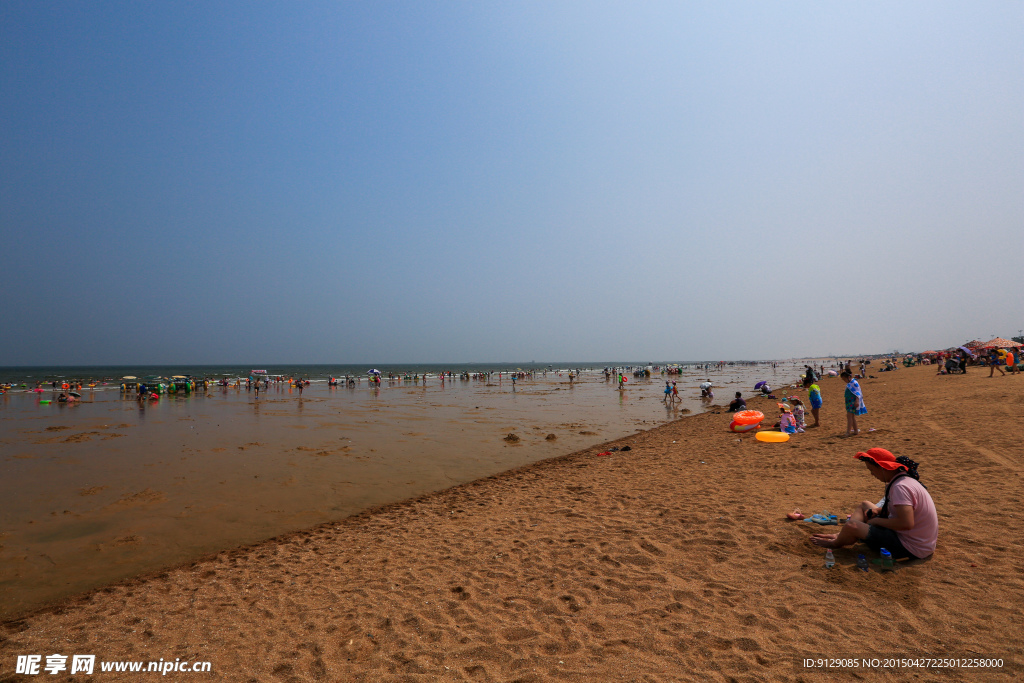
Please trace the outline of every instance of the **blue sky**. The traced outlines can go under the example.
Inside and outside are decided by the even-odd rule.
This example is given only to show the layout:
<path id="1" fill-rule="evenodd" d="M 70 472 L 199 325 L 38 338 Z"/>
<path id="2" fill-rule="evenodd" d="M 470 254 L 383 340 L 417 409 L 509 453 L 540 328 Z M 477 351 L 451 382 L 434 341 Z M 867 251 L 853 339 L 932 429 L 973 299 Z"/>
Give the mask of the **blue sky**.
<path id="1" fill-rule="evenodd" d="M 0 338 L 0 364 L 291 362 L 399 362 L 763 358 L 921 349 L 1016 333 L 1024 324 L 1020 271 L 1024 232 L 1024 5 L 1018 2 L 940 3 L 226 3 L 61 3 L 4 1 L 0 6 L 0 227 L 3 240 L 4 337 Z"/>

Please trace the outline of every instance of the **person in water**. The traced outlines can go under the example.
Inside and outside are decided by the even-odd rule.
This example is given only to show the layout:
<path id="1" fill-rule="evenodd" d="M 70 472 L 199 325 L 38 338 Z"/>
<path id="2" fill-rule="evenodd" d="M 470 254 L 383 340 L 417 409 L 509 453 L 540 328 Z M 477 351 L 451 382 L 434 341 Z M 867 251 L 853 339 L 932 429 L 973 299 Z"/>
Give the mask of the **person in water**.
<path id="1" fill-rule="evenodd" d="M 927 488 L 919 481 L 918 464 L 906 456 L 896 457 L 886 449 L 873 448 L 857 453 L 854 458 L 864 462 L 871 475 L 885 484 L 885 494 L 880 504 L 864 501 L 854 510 L 839 534 L 813 534 L 810 539 L 813 544 L 827 548 L 840 548 L 861 541 L 874 550 L 887 549 L 894 559 L 907 558 L 922 559 L 932 555 L 937 545 L 938 523 L 936 509 Z"/>

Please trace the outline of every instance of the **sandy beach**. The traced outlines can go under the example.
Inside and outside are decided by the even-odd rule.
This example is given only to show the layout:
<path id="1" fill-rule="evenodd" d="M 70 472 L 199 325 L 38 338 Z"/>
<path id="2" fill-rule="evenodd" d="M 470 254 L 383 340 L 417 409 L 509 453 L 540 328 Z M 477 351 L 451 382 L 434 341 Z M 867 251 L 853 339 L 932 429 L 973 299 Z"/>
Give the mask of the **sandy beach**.
<path id="1" fill-rule="evenodd" d="M 96 654 L 96 681 L 142 680 L 158 674 L 99 672 L 99 661 L 210 661 L 211 673 L 172 673 L 166 680 L 283 681 L 610 681 L 1013 680 L 1022 678 L 1024 567 L 1014 529 L 1021 516 L 1021 435 L 1024 424 L 1024 377 L 990 377 L 979 369 L 962 376 L 938 376 L 927 366 L 878 374 L 862 382 L 868 410 L 859 436 L 845 438 L 841 380 L 823 379 L 822 427 L 775 445 L 727 432 L 728 415 L 713 411 L 520 468 L 103 588 L 5 624 L 0 634 L 0 681 L 35 680 L 13 673 L 18 655 Z M 940 515 L 939 545 L 934 556 L 884 573 L 855 568 L 856 548 L 836 551 L 837 567 L 825 569 L 822 551 L 806 541 L 817 525 L 785 519 L 790 510 L 846 512 L 863 498 L 879 499 L 883 488 L 851 456 L 874 445 L 916 459 Z M 805 658 L 1001 658 L 1002 668 L 897 669 L 883 667 L 839 672 L 804 667 Z M 749 406 L 775 416 L 775 400 L 752 399 Z"/>

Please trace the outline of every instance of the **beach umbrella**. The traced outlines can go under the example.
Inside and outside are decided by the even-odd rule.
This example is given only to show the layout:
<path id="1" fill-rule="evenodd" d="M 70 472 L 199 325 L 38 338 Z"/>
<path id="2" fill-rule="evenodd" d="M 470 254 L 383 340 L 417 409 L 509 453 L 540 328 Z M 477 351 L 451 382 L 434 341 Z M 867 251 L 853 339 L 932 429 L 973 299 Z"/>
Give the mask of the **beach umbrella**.
<path id="1" fill-rule="evenodd" d="M 960 346 L 959 349 L 964 351 L 965 352 L 970 356 L 973 358 L 974 354 L 971 349 L 970 349 L 965 346 Z"/>
<path id="2" fill-rule="evenodd" d="M 759 389 L 764 385 L 768 383 L 765 381 L 758 381 L 754 386 L 755 391 Z"/>
<path id="3" fill-rule="evenodd" d="M 996 338 L 984 343 L 983 348 L 1009 348 L 1018 346 L 1017 343 L 997 336 Z"/>
<path id="4" fill-rule="evenodd" d="M 699 388 L 704 389 L 708 389 L 712 388 L 712 383 L 708 382 L 704 382 L 699 385 Z"/>

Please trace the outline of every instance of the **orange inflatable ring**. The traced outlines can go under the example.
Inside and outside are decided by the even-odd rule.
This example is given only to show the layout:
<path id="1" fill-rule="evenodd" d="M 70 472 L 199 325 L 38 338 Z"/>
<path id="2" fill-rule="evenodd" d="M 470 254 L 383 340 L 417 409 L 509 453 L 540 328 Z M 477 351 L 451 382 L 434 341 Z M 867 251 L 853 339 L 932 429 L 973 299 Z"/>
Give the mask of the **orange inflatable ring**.
<path id="1" fill-rule="evenodd" d="M 764 420 L 764 415 L 760 411 L 752 410 L 746 410 L 735 413 L 732 421 L 738 425 L 754 425 L 758 424 Z"/>
<path id="2" fill-rule="evenodd" d="M 743 433 L 751 431 L 760 427 L 760 423 L 740 424 L 734 421 L 729 426 L 729 430 L 735 433 Z"/>
<path id="3" fill-rule="evenodd" d="M 773 443 L 780 443 L 788 441 L 790 439 L 790 435 L 786 433 L 775 431 L 768 431 L 766 432 L 758 432 L 755 438 L 759 441 Z"/>

